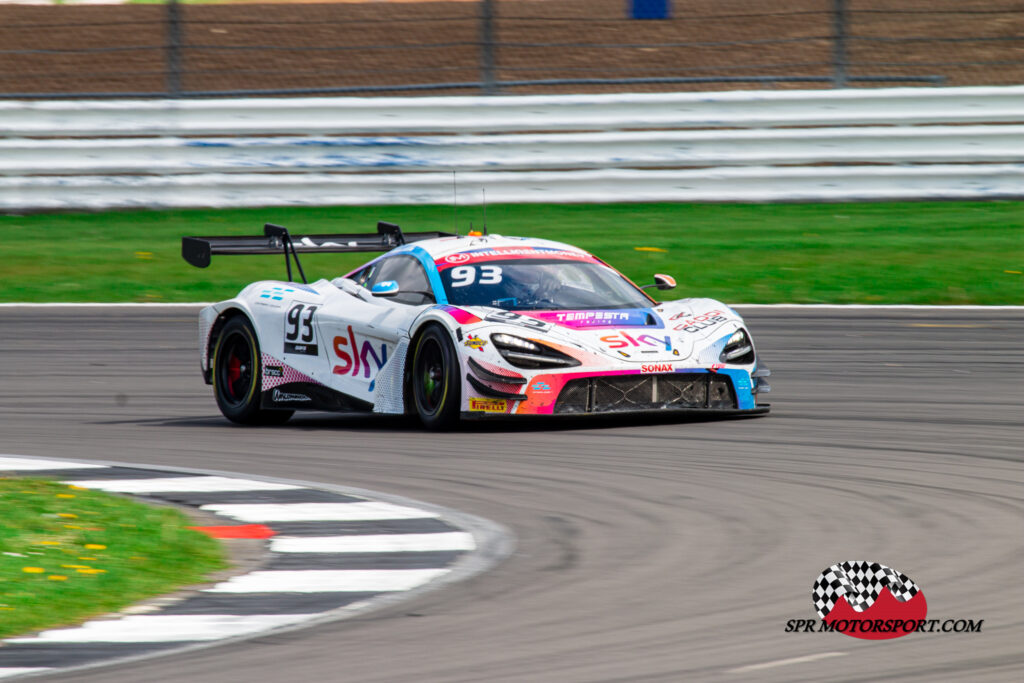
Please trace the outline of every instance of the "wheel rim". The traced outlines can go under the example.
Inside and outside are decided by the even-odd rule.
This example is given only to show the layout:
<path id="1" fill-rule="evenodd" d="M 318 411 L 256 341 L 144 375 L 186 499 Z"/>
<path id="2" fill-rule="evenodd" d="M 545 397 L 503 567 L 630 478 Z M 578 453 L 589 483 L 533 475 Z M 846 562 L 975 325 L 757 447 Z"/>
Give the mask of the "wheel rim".
<path id="1" fill-rule="evenodd" d="M 223 397 L 227 403 L 233 406 L 238 406 L 244 404 L 250 392 L 254 375 L 254 361 L 251 346 L 242 334 L 235 333 L 226 339 L 221 349 L 221 353 L 224 361 L 219 364 L 218 373 Z"/>
<path id="2" fill-rule="evenodd" d="M 427 414 L 434 414 L 441 408 L 445 399 L 447 386 L 447 366 L 443 351 L 439 343 L 434 339 L 426 339 L 420 347 L 415 370 L 417 381 L 417 398 L 420 406 Z"/>

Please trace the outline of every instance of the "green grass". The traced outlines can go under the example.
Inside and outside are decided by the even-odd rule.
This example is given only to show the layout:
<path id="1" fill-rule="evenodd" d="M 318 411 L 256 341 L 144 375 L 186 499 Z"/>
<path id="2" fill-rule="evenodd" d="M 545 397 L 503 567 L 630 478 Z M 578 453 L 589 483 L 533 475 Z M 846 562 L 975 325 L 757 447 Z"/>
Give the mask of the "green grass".
<path id="1" fill-rule="evenodd" d="M 200 582 L 208 572 L 226 567 L 219 544 L 210 537 L 186 528 L 190 521 L 177 509 L 147 506 L 125 498 L 39 479 L 0 479 L 0 618 L 0 637 L 77 622 L 183 586 Z"/>
<path id="2" fill-rule="evenodd" d="M 491 232 L 563 240 L 592 251 L 640 283 L 650 282 L 654 271 L 676 276 L 680 283 L 679 296 L 708 296 L 730 302 L 973 304 L 1024 304 L 1024 201 L 739 205 L 644 204 L 578 205 L 493 205 L 487 208 Z M 395 221 L 408 230 L 451 230 L 451 206 L 402 206 L 158 211 L 0 216 L 3 257 L 0 261 L 0 301 L 209 301 L 229 298 L 252 280 L 285 277 L 281 256 L 215 257 L 211 267 L 202 271 L 189 266 L 179 256 L 182 235 L 259 234 L 264 222 L 281 223 L 297 233 L 374 231 L 377 219 Z M 303 256 L 309 279 L 341 275 L 368 259 L 367 254 Z M 460 230 L 482 225 L 479 206 L 459 209 Z M 634 247 L 657 247 L 665 252 L 636 251 Z"/>

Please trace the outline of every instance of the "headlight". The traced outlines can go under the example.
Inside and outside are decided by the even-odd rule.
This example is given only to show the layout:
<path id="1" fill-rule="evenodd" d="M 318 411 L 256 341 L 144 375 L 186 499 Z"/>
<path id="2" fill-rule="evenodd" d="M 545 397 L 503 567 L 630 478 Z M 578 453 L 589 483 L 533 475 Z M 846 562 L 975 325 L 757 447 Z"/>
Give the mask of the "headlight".
<path id="1" fill-rule="evenodd" d="M 500 333 L 491 335 L 491 340 L 495 347 L 505 360 L 516 367 L 525 368 L 570 367 L 580 365 L 579 361 L 561 352 L 542 344 L 508 334 Z"/>
<path id="2" fill-rule="evenodd" d="M 746 364 L 754 362 L 754 354 L 753 345 L 745 330 L 741 329 L 730 336 L 720 355 L 720 361 L 725 363 Z"/>
<path id="3" fill-rule="evenodd" d="M 522 338 L 507 334 L 495 334 L 491 337 L 494 345 L 521 351 L 528 353 L 538 354 L 542 353 L 542 349 L 538 344 Z"/>

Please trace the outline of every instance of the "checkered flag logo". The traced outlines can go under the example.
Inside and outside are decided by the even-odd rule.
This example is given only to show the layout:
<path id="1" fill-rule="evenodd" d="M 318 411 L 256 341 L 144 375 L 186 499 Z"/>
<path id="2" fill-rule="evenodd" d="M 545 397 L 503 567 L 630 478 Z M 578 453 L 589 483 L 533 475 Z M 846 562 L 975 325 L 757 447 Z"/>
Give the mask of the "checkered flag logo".
<path id="1" fill-rule="evenodd" d="M 833 565 L 821 573 L 815 582 L 812 591 L 812 598 L 819 616 L 823 619 L 831 612 L 840 597 L 844 597 L 855 612 L 861 613 L 871 607 L 877 598 L 883 587 L 888 587 L 893 596 L 900 602 L 907 602 L 919 592 L 919 588 L 905 575 L 887 566 L 869 562 L 845 562 Z"/>

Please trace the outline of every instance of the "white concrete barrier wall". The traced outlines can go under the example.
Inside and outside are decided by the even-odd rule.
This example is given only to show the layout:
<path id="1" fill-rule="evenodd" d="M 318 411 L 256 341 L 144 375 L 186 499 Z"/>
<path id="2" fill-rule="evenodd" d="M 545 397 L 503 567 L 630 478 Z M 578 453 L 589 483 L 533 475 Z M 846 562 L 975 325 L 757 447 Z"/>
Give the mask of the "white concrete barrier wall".
<path id="1" fill-rule="evenodd" d="M 194 100 L 0 101 L 0 135 L 91 135 L 196 135 L 451 132 L 543 130 L 601 130 L 654 128 L 758 127 L 788 125 L 833 125 L 1004 122 L 1024 123 L 1024 86 L 1001 87 L 907 88 L 794 91 L 741 91 L 702 93 L 633 94 L 495 97 L 328 98 L 250 98 Z"/>
<path id="2" fill-rule="evenodd" d="M 307 136 L 95 139 L 0 139 L 0 174 L 24 174 L 249 172 L 256 171 L 357 171 L 380 169 L 434 170 L 537 169 L 628 167 L 701 166 L 778 164 L 988 162 L 1021 161 L 1024 125 L 938 126 L 919 127 L 874 127 L 755 130 L 660 131 L 499 135 L 320 137 Z"/>
<path id="3" fill-rule="evenodd" d="M 865 90 L 587 95 L 574 96 L 86 101 L 0 101 L 0 208 L 12 210 L 129 207 L 447 203 L 451 201 L 451 169 L 459 169 L 460 201 L 478 201 L 486 184 L 489 201 L 768 201 L 945 197 L 1003 197 L 1024 195 L 1024 86 L 972 88 L 902 88 Z"/>
<path id="4" fill-rule="evenodd" d="M 483 187 L 489 203 L 551 202 L 607 203 L 624 201 L 753 202 L 1008 197 L 1020 195 L 1024 184 L 1024 164 L 979 166 L 943 165 L 925 166 L 796 167 L 753 167 L 676 170 L 598 170 L 506 172 L 470 172 L 459 176 L 459 204 L 479 203 Z M 451 173 L 416 173 L 360 175 L 311 173 L 307 174 L 209 174 L 146 176 L 103 176 L 0 178 L 0 195 L 9 197 L 13 205 L 50 209 L 67 209 L 72 196 L 76 208 L 138 207 L 346 205 L 450 204 L 453 198 Z"/>

